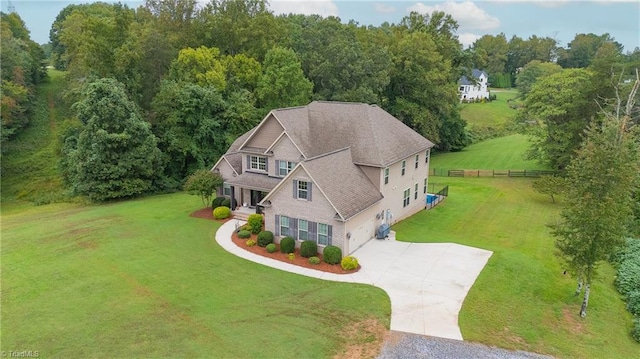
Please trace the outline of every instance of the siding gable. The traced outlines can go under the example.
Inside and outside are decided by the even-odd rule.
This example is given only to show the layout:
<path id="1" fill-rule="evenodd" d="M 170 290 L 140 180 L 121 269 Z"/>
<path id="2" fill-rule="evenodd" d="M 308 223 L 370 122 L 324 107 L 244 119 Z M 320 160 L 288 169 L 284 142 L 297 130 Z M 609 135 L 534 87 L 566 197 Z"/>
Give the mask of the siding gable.
<path id="1" fill-rule="evenodd" d="M 257 129 L 248 140 L 242 147 L 241 149 L 248 147 L 252 148 L 263 149 L 265 150 L 271 146 L 278 138 L 284 130 L 282 126 L 278 122 L 273 115 L 269 115 Z"/>

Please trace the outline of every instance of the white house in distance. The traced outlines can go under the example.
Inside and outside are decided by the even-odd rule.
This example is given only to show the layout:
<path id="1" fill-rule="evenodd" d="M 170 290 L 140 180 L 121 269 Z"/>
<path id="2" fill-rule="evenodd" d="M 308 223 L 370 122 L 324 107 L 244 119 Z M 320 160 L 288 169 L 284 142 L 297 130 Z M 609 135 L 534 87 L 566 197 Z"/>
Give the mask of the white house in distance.
<path id="1" fill-rule="evenodd" d="M 472 72 L 473 81 L 469 79 L 463 75 L 459 81 L 459 85 L 460 101 L 462 102 L 479 99 L 489 99 L 490 94 L 488 88 L 488 74 L 484 71 L 473 69 Z"/>
<path id="2" fill-rule="evenodd" d="M 232 209 L 238 214 L 251 210 L 264 213 L 266 230 L 272 231 L 278 240 L 288 235 L 299 241 L 306 240 L 316 241 L 321 252 L 325 245 L 338 245 L 346 256 L 375 236 L 381 224 L 390 225 L 425 208 L 425 200 L 427 195 L 430 151 L 434 144 L 376 105 L 358 103 L 328 102 L 315 101 L 306 106 L 272 110 L 256 127 L 238 138 L 211 170 L 220 173 L 225 180 L 221 195 L 231 197 Z"/>

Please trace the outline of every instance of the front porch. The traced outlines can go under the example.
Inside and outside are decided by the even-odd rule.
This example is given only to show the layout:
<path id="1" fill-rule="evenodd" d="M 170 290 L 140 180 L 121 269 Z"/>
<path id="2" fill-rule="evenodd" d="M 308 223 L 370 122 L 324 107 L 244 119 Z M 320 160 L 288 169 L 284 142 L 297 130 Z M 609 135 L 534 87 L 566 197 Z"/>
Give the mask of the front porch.
<path id="1" fill-rule="evenodd" d="M 257 213 L 260 214 L 262 213 L 260 207 L 258 206 L 238 206 L 232 212 L 233 218 L 235 219 L 244 220 L 246 221 L 248 219 L 249 215 Z"/>

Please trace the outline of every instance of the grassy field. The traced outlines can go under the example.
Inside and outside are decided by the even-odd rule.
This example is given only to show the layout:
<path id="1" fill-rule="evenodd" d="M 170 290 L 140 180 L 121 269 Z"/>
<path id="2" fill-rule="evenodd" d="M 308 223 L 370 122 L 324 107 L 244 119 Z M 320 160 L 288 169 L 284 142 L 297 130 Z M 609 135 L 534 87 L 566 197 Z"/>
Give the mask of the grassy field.
<path id="1" fill-rule="evenodd" d="M 630 336 L 631 317 L 613 286 L 614 270 L 607 265 L 601 267 L 601 276 L 593 286 L 587 318 L 583 320 L 578 315 L 581 298 L 574 297 L 575 279 L 563 274 L 563 269 L 554 253 L 553 240 L 546 225 L 559 213 L 560 206 L 552 204 L 548 197 L 532 192 L 529 179 L 448 178 L 449 196 L 443 203 L 429 211 L 424 211 L 393 226 L 398 239 L 420 242 L 452 242 L 490 250 L 495 252 L 469 292 L 459 317 L 459 321 L 464 339 L 500 347 L 538 352 L 566 358 L 637 358 L 640 347 Z"/>
<path id="2" fill-rule="evenodd" d="M 524 170 L 547 169 L 547 167 L 535 161 L 525 159 L 524 154 L 528 147 L 527 136 L 516 134 L 507 136 L 488 140 L 471 145 L 459 152 L 451 153 L 436 153 L 432 157 L 430 168 L 438 170 L 457 169 L 516 170 Z"/>
<path id="3" fill-rule="evenodd" d="M 79 358 L 85 357 L 134 358 L 138 357 L 277 358 L 325 358 L 345 351 L 347 347 L 371 344 L 376 338 L 364 330 L 377 322 L 379 328 L 389 327 L 390 303 L 386 294 L 376 287 L 329 282 L 291 274 L 240 259 L 224 251 L 214 240 L 217 222 L 189 217 L 189 213 L 200 206 L 199 198 L 181 193 L 97 206 L 58 204 L 35 207 L 2 203 L 2 277 L 1 336 L 2 350 L 38 350 L 41 357 Z"/>
<path id="4" fill-rule="evenodd" d="M 484 103 L 462 104 L 460 109 L 460 113 L 463 119 L 465 119 L 470 127 L 491 127 L 495 128 L 507 125 L 515 118 L 516 110 L 509 107 L 508 100 L 514 99 L 517 95 L 517 91 L 513 90 L 501 90 L 500 92 L 492 91 L 498 98 L 492 102 Z"/>
<path id="5" fill-rule="evenodd" d="M 36 96 L 36 106 L 34 115 L 28 127 L 5 144 L 5 152 L 2 157 L 1 169 L 2 177 L 2 189 L 1 198 L 3 202 L 14 199 L 21 199 L 43 203 L 62 200 L 66 196 L 57 167 L 59 156 L 56 152 L 58 129 L 66 114 L 61 97 L 63 86 L 63 72 L 49 69 L 49 81 L 39 87 Z"/>

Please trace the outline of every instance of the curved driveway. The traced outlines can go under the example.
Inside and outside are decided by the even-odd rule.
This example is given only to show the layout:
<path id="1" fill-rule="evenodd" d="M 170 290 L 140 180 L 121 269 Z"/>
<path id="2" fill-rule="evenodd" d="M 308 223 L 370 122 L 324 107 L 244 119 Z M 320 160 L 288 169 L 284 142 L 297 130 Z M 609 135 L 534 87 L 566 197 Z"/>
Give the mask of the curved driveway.
<path id="1" fill-rule="evenodd" d="M 226 250 L 240 257 L 275 268 L 325 280 L 368 284 L 376 286 L 386 291 L 391 301 L 391 330 L 461 340 L 463 339 L 458 324 L 458 314 L 467 293 L 492 254 L 491 251 L 450 243 L 416 243 L 398 242 L 392 238 L 388 240 L 371 240 L 353 253 L 361 265 L 361 269 L 357 273 L 340 275 L 304 268 L 251 253 L 235 245 L 230 239 L 237 221 L 233 220 L 221 225 L 216 234 L 216 241 Z"/>

